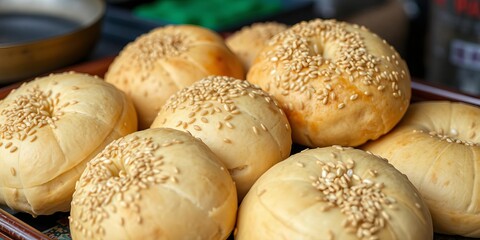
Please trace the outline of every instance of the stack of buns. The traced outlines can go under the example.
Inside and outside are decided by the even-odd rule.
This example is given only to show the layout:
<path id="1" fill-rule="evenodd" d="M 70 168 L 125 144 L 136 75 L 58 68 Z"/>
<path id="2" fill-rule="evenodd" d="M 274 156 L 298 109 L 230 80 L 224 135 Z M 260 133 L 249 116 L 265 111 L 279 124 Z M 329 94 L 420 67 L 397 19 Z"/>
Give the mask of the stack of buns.
<path id="1" fill-rule="evenodd" d="M 271 96 L 259 88 L 244 80 L 227 77 L 211 76 L 199 81 L 173 95 L 162 108 L 151 127 L 168 127 L 191 132 L 191 134 L 202 139 L 225 164 L 233 177 L 238 191 L 239 201 L 246 194 L 257 178 L 272 166 L 289 156 L 292 144 L 290 125 L 283 111 Z"/>
<path id="2" fill-rule="evenodd" d="M 224 40 L 216 33 L 198 26 L 182 25 L 160 27 L 140 37 L 125 47 L 109 68 L 104 81 L 82 74 L 60 74 L 33 81 L 13 92 L 0 105 L 0 203 L 36 215 L 71 210 L 70 227 L 74 239 L 118 239 L 127 237 L 153 239 L 225 239 L 229 237 L 237 220 L 236 239 L 432 239 L 433 231 L 480 238 L 480 221 L 477 172 L 480 153 L 480 111 L 478 107 L 448 102 L 429 102 L 411 105 L 411 81 L 407 66 L 399 54 L 386 41 L 363 27 L 339 21 L 315 19 L 288 27 L 278 23 L 258 23 L 240 30 Z M 313 148 L 290 157 L 293 142 L 297 149 Z"/>
<path id="3" fill-rule="evenodd" d="M 161 107 L 170 95 L 204 77 L 211 75 L 223 75 L 244 79 L 244 70 L 241 62 L 226 45 L 220 35 L 208 29 L 191 25 L 172 25 L 155 29 L 139 37 L 134 41 L 126 46 L 114 60 L 105 76 L 105 80 L 113 84 L 127 94 L 133 101 L 138 114 L 139 128 L 144 129 L 149 127 Z"/>

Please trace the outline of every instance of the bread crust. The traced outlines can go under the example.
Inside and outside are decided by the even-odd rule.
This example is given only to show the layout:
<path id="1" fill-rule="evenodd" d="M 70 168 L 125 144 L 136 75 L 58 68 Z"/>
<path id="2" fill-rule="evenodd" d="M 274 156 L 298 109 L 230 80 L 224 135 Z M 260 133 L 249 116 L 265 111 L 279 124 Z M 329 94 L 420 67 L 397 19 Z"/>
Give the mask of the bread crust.
<path id="1" fill-rule="evenodd" d="M 227 37 L 225 41 L 228 47 L 239 57 L 243 64 L 245 70 L 249 70 L 253 63 L 257 55 L 267 44 L 270 39 L 275 35 L 287 29 L 287 25 L 281 23 L 275 22 L 258 22 L 248 26 L 246 26 Z"/>
<path id="2" fill-rule="evenodd" d="M 125 94 L 110 84 L 88 75 L 73 73 L 63 73 L 37 79 L 23 85 L 9 94 L 5 99 L 0 102 L 0 145 L 0 201 L 15 210 L 27 212 L 33 215 L 47 215 L 59 211 L 69 211 L 75 184 L 88 161 L 92 158 L 111 141 L 132 132 L 136 131 L 137 125 L 136 113 L 132 103 Z"/>
<path id="3" fill-rule="evenodd" d="M 285 114 L 270 95 L 247 81 L 228 77 L 212 76 L 203 79 L 173 95 L 161 109 L 151 127 L 168 127 L 184 131 L 188 131 L 193 135 L 201 139 L 219 156 L 230 172 L 236 184 L 239 200 L 246 194 L 255 181 L 269 168 L 290 155 L 292 141 L 291 136 L 291 129 Z"/>
<path id="4" fill-rule="evenodd" d="M 431 219 L 428 209 L 418 192 L 408 179 L 385 160 L 360 150 L 336 146 L 323 148 L 310 149 L 294 155 L 272 167 L 257 181 L 241 203 L 237 220 L 237 229 L 235 239 L 241 240 L 248 239 L 376 239 L 433 239 L 433 232 Z"/>
<path id="5" fill-rule="evenodd" d="M 292 126 L 294 142 L 307 146 L 314 147 L 330 146 L 336 144 L 344 146 L 357 146 L 371 139 L 375 139 L 391 130 L 404 114 L 408 107 L 411 95 L 410 78 L 407 66 L 396 51 L 382 39 L 365 28 L 343 22 L 320 19 L 299 23 L 273 37 L 259 55 L 247 75 L 247 80 L 259 86 L 273 95 L 279 102 L 286 113 Z"/>
<path id="6" fill-rule="evenodd" d="M 171 25 L 155 29 L 150 32 L 139 37 L 124 48 L 110 66 L 105 76 L 106 81 L 112 83 L 132 98 L 138 115 L 140 129 L 144 129 L 150 126 L 158 111 L 170 95 L 204 77 L 211 75 L 223 75 L 244 79 L 244 69 L 239 59 L 226 46 L 223 39 L 216 33 L 205 28 L 191 25 Z"/>
<path id="7" fill-rule="evenodd" d="M 218 158 L 203 142 L 184 132 L 172 129 L 156 128 L 133 133 L 111 143 L 89 163 L 77 185 L 73 199 L 70 220 L 70 227 L 73 239 L 227 239 L 234 226 L 237 207 L 237 197 L 234 183 L 227 170 Z"/>
<path id="8" fill-rule="evenodd" d="M 423 196 L 432 214 L 435 231 L 441 233 L 474 237 L 480 237 L 480 197 L 479 193 L 480 179 L 476 176 L 480 161 L 480 108 L 463 103 L 440 101 L 425 101 L 411 105 L 405 116 L 395 129 L 386 135 L 375 141 L 367 143 L 363 148 L 388 159 L 391 164 L 407 175 Z"/>

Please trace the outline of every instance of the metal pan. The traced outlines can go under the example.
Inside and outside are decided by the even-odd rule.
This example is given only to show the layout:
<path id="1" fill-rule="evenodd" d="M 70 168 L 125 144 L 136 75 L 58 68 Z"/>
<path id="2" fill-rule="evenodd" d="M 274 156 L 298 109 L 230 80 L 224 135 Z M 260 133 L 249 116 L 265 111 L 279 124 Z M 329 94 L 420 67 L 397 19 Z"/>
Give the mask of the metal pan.
<path id="1" fill-rule="evenodd" d="M 31 77 L 74 63 L 88 55 L 95 45 L 101 33 L 101 22 L 105 12 L 105 4 L 103 0 L 0 0 L 0 85 Z"/>

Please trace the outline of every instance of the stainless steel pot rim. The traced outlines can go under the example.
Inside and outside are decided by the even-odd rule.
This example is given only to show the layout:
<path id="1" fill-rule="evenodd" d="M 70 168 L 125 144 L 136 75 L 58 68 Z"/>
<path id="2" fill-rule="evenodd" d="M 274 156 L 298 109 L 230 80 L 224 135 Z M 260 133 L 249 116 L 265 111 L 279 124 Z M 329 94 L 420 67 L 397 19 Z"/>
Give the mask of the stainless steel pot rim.
<path id="1" fill-rule="evenodd" d="M 67 32 L 49 37 L 40 39 L 18 42 L 10 42 L 0 43 L 0 51 L 3 49 L 19 47 L 23 47 L 30 44 L 35 44 L 57 38 L 61 38 L 70 35 L 74 35 L 86 30 L 101 21 L 106 11 L 106 3 L 102 0 L 0 0 L 0 14 L 32 14 L 56 17 L 76 22 L 79 26 Z"/>

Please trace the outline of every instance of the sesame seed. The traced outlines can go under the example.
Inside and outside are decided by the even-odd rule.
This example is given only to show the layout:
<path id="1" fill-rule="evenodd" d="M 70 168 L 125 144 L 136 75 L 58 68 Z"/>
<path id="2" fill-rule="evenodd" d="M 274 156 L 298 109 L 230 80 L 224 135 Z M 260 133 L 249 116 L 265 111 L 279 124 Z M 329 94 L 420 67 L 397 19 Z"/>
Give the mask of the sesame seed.
<path id="1" fill-rule="evenodd" d="M 182 125 L 183 122 L 182 121 L 178 121 L 176 125 L 174 126 L 176 127 L 180 127 L 178 126 Z"/>
<path id="2" fill-rule="evenodd" d="M 224 138 L 223 141 L 228 144 L 231 143 L 233 142 L 229 139 L 227 138 Z"/>
<path id="3" fill-rule="evenodd" d="M 10 168 L 10 172 L 12 176 L 16 176 L 16 172 L 15 168 L 11 167 L 13 168 Z"/>
<path id="4" fill-rule="evenodd" d="M 234 125 L 227 121 L 226 123 L 225 121 L 225 124 L 228 128 L 233 129 L 234 127 Z"/>
<path id="5" fill-rule="evenodd" d="M 16 151 L 18 149 L 16 148 L 18 147 L 14 146 L 10 149 L 10 153 L 12 153 Z"/>
<path id="6" fill-rule="evenodd" d="M 253 125 L 252 129 L 255 135 L 259 135 L 258 129 L 254 126 Z"/>
<path id="7" fill-rule="evenodd" d="M 173 183 L 178 183 L 178 179 L 175 177 L 173 176 L 170 178 Z"/>

